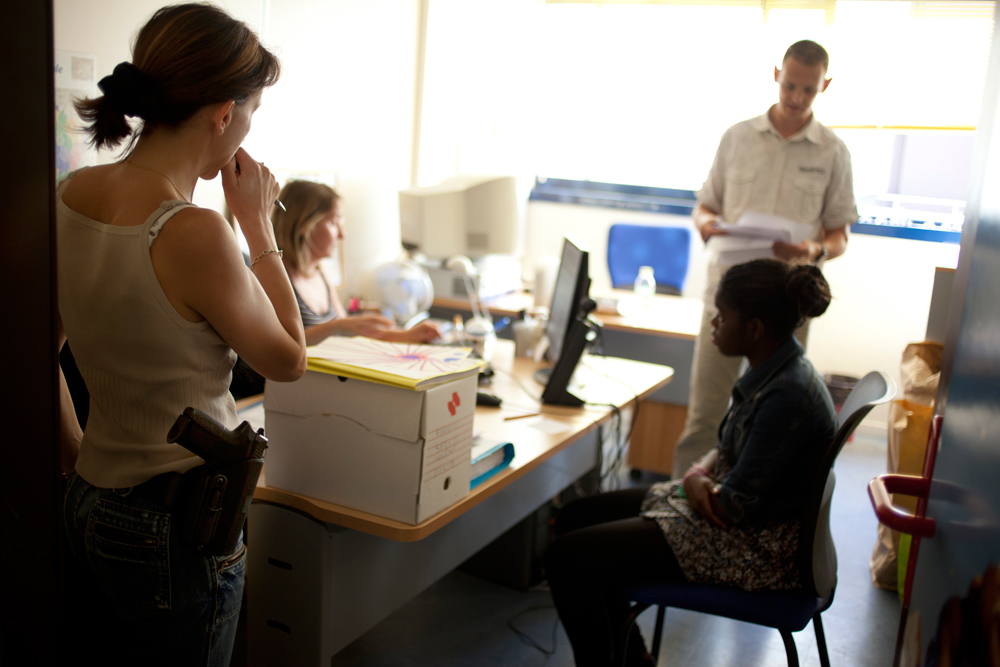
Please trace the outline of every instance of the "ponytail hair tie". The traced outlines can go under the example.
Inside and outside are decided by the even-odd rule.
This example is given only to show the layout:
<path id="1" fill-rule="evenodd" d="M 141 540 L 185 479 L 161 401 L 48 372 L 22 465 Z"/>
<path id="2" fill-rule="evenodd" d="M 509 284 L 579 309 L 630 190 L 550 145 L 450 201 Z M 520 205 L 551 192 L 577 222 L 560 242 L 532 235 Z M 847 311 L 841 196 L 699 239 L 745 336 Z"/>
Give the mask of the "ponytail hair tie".
<path id="1" fill-rule="evenodd" d="M 130 62 L 122 62 L 115 67 L 112 74 L 101 79 L 98 85 L 105 98 L 125 115 L 131 117 L 139 117 L 147 120 L 157 104 L 157 90 L 147 75 Z"/>

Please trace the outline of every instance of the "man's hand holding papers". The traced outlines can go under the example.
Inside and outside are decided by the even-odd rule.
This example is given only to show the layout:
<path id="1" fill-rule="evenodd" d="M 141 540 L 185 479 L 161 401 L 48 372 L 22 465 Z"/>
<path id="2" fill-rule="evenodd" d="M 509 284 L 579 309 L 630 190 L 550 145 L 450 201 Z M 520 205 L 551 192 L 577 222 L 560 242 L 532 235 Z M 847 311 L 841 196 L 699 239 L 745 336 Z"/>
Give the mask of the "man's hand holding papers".
<path id="1" fill-rule="evenodd" d="M 812 242 L 807 239 L 811 228 L 798 222 L 777 216 L 747 210 L 736 223 L 720 223 L 716 226 L 726 234 L 711 238 L 710 247 L 717 253 L 720 263 L 724 265 L 735 265 L 756 259 L 776 257 L 787 260 L 796 259 L 810 250 L 804 247 Z"/>

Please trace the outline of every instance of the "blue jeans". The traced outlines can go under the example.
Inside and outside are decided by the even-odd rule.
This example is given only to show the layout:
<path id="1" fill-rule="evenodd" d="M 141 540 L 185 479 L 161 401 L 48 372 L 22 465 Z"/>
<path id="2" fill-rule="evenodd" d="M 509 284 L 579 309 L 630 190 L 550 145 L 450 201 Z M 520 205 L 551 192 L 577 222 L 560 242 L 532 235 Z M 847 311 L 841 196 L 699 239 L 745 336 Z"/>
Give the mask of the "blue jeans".
<path id="1" fill-rule="evenodd" d="M 92 586 L 76 587 L 86 592 L 70 600 L 70 619 L 100 630 L 101 638 L 92 640 L 80 650 L 96 652 L 104 664 L 121 664 L 226 667 L 230 660 L 243 596 L 246 550 L 242 545 L 233 555 L 218 558 L 201 556 L 179 543 L 178 530 L 171 530 L 172 519 L 168 507 L 138 486 L 127 489 L 103 489 L 91 485 L 74 472 L 71 476 L 64 507 L 65 524 L 70 548 L 78 563 L 80 576 L 92 578 Z"/>

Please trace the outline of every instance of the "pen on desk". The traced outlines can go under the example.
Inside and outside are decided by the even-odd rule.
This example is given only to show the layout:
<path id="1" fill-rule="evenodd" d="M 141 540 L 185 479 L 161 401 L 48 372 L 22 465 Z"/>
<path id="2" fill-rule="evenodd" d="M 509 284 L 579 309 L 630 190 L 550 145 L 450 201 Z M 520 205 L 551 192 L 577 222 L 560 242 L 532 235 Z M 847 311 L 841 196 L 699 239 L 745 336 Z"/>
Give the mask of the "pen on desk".
<path id="1" fill-rule="evenodd" d="M 508 416 L 504 417 L 504 421 L 519 419 L 529 417 L 537 416 L 541 414 L 540 412 L 530 412 L 528 413 Z"/>

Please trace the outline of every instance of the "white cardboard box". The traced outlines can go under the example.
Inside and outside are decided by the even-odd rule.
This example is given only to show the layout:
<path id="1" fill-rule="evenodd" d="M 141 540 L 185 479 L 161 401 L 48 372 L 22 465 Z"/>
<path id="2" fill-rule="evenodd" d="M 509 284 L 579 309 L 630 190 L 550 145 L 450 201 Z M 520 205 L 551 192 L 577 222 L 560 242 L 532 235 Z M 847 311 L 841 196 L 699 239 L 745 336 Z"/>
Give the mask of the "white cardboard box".
<path id="1" fill-rule="evenodd" d="M 418 524 L 468 495 L 470 488 L 470 465 L 477 382 L 477 374 L 421 391 L 416 391 L 308 370 L 301 380 L 291 383 L 266 383 L 264 405 L 269 443 L 265 467 L 266 484 L 279 488 L 409 524 Z"/>

